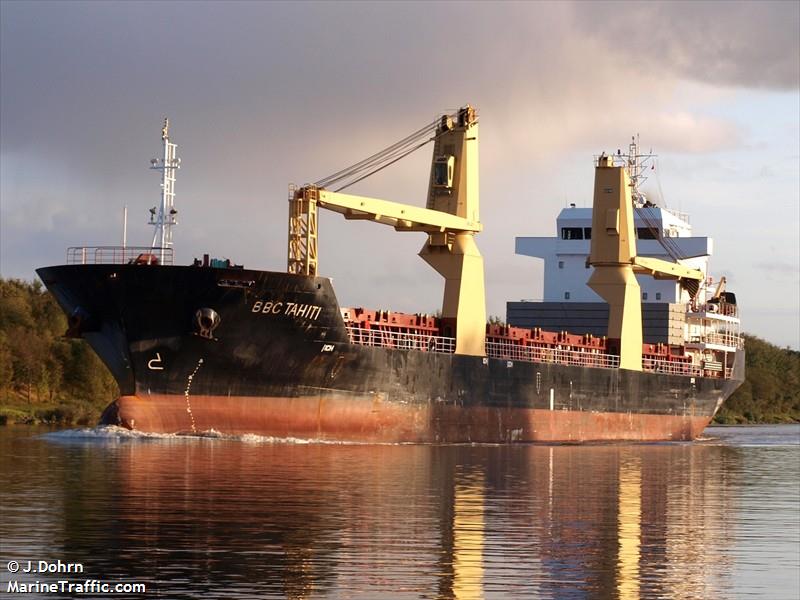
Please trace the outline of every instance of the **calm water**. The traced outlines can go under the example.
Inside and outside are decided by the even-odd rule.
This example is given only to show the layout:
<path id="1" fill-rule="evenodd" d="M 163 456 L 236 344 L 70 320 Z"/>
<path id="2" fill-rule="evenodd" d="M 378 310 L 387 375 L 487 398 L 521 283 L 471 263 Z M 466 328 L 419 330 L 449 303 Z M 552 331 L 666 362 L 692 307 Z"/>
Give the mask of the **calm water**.
<path id="1" fill-rule="evenodd" d="M 98 579 L 107 582 L 144 582 L 148 592 L 117 597 L 328 598 L 743 598 L 796 599 L 800 593 L 800 426 L 708 429 L 705 440 L 691 444 L 556 446 L 375 446 L 277 442 L 253 437 L 239 439 L 142 437 L 115 430 L 48 432 L 29 428 L 0 428 L 0 580 L 4 597 L 10 578 L 22 582 Z M 8 574 L 9 560 L 81 563 L 83 574 Z M 15 597 L 69 597 L 66 593 Z"/>

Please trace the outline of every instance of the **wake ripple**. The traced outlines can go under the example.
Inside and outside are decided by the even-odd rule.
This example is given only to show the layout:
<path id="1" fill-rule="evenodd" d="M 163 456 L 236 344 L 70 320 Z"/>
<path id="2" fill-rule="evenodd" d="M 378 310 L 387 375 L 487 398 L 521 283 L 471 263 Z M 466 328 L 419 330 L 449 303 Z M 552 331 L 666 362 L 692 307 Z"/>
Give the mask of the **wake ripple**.
<path id="1" fill-rule="evenodd" d="M 229 441 L 250 444 L 285 444 L 306 445 L 315 444 L 338 445 L 363 445 L 363 442 L 355 442 L 310 438 L 283 437 L 265 436 L 254 434 L 224 434 L 213 429 L 201 432 L 173 433 L 157 433 L 132 430 L 117 426 L 109 425 L 90 428 L 82 428 L 62 430 L 41 434 L 41 438 L 49 441 L 62 443 L 81 442 L 116 443 L 144 441 L 190 443 L 213 441 Z"/>

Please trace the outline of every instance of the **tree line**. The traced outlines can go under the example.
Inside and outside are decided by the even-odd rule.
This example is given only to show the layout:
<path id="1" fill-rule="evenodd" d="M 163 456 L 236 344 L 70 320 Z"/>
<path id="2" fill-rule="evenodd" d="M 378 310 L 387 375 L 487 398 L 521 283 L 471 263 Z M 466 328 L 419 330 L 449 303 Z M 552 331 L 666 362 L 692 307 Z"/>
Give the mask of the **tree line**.
<path id="1" fill-rule="evenodd" d="M 94 424 L 105 406 L 118 396 L 118 387 L 107 369 L 85 341 L 63 337 L 67 327 L 66 318 L 52 296 L 39 281 L 30 282 L 0 278 L 0 423 L 39 423 Z M 718 423 L 759 423 L 800 422 L 800 352 L 780 348 L 755 336 L 746 335 L 746 381 L 728 400 L 715 418 Z"/>
<path id="2" fill-rule="evenodd" d="M 767 423 L 800 422 L 800 352 L 786 348 L 781 348 L 755 336 L 745 334 L 746 368 L 746 379 L 739 389 L 728 399 L 715 417 L 716 423 Z"/>
<path id="3" fill-rule="evenodd" d="M 85 341 L 62 337 L 67 327 L 66 318 L 51 294 L 38 282 L 0 279 L 0 423 L 37 423 L 95 424 L 103 408 L 119 395 L 116 382 L 102 363 Z"/>

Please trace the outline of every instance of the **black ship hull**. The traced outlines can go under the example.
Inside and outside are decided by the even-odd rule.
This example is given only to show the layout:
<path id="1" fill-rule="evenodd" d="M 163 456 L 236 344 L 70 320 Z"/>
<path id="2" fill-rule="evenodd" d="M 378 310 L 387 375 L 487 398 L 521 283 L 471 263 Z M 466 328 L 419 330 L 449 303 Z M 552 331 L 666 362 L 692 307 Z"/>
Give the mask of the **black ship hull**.
<path id="1" fill-rule="evenodd" d="M 223 433 L 373 442 L 498 442 L 620 440 L 689 440 L 699 435 L 725 399 L 742 383 L 745 352 L 737 352 L 732 379 L 708 378 L 499 359 L 352 344 L 329 279 L 231 268 L 130 265 L 68 265 L 38 269 L 38 273 L 70 318 L 70 331 L 87 339 L 118 381 L 122 396 L 106 409 L 101 422 L 140 430 L 169 433 L 215 430 Z"/>

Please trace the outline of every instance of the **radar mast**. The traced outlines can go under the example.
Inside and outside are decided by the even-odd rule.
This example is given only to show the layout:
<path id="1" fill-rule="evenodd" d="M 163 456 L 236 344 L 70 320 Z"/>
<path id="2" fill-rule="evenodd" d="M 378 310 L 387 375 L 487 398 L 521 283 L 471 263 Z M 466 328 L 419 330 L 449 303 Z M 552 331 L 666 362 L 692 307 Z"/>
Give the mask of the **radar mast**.
<path id="1" fill-rule="evenodd" d="M 626 159 L 626 166 L 628 171 L 631 184 L 632 197 L 635 207 L 640 208 L 647 205 L 647 199 L 644 193 L 640 191 L 640 187 L 647 179 L 646 170 L 649 163 L 656 155 L 651 152 L 647 154 L 639 154 L 639 134 L 635 136 L 632 136 Z"/>
<path id="2" fill-rule="evenodd" d="M 160 206 L 151 208 L 149 224 L 154 226 L 154 234 L 151 246 L 153 250 L 158 250 L 159 263 L 164 264 L 167 249 L 172 247 L 172 226 L 177 224 L 177 211 L 174 206 L 176 170 L 180 168 L 180 158 L 175 157 L 177 145 L 171 142 L 169 136 L 169 119 L 165 118 L 162 130 L 163 158 L 152 158 L 150 169 L 162 172 L 161 193 L 161 201 Z"/>

